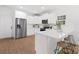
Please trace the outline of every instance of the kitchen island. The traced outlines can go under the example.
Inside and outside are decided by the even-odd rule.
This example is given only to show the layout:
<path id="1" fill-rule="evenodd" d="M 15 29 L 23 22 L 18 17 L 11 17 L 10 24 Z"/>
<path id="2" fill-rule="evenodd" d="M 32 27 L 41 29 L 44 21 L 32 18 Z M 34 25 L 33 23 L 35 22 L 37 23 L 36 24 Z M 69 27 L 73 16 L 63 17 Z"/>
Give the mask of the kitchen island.
<path id="1" fill-rule="evenodd" d="M 36 50 L 36 54 L 54 54 L 54 51 L 56 49 L 56 46 L 57 46 L 57 42 L 61 41 L 61 40 L 64 40 L 65 37 L 67 37 L 68 35 L 73 33 L 73 29 L 69 30 L 70 28 L 67 28 L 67 29 L 65 28 L 63 29 L 64 31 L 62 32 L 61 31 L 58 31 L 53 29 L 52 30 L 46 30 L 46 31 L 37 31 L 37 32 L 35 32 L 35 50 Z M 64 32 L 64 33 L 63 33 Z"/>

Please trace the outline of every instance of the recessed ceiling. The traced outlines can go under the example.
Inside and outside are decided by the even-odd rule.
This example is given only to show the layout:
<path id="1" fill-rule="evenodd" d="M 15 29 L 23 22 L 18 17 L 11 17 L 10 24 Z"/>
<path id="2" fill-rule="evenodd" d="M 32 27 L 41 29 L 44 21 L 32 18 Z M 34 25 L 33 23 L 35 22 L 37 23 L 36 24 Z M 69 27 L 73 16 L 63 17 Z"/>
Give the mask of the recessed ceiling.
<path id="1" fill-rule="evenodd" d="M 62 5 L 6 5 L 9 7 L 23 11 L 27 13 L 28 14 L 32 15 L 36 15 L 40 16 L 42 14 L 47 13 L 51 13 L 55 11 L 59 8 L 63 6 L 64 5 L 60 6 Z"/>
<path id="2" fill-rule="evenodd" d="M 16 9 L 22 10 L 27 12 L 28 11 L 29 12 L 38 13 L 42 12 L 46 10 L 52 10 L 53 11 L 54 10 L 56 6 L 48 5 L 10 5 L 8 6 Z"/>
<path id="3" fill-rule="evenodd" d="M 8 5 L 8 7 L 9 7 L 23 11 L 27 13 L 27 14 L 40 16 L 41 15 L 45 13 L 49 13 L 54 11 L 54 8 L 52 8 L 52 5 Z"/>

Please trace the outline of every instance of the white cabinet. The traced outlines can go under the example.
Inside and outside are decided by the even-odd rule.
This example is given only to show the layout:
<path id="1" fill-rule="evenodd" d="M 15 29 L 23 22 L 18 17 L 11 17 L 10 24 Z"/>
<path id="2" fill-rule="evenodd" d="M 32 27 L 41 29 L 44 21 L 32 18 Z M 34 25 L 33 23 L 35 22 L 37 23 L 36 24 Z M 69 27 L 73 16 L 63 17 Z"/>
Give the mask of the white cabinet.
<path id="1" fill-rule="evenodd" d="M 29 16 L 27 19 L 27 24 L 41 24 L 41 18 L 39 17 L 34 17 L 36 16 L 32 17 Z"/>
<path id="2" fill-rule="evenodd" d="M 51 24 L 56 22 L 56 20 L 55 22 L 56 18 L 54 14 L 45 14 L 43 15 L 38 17 L 36 16 L 28 16 L 27 21 L 27 36 L 32 35 L 34 35 L 34 30 L 33 25 L 35 24 L 39 24 L 41 28 L 42 27 L 41 23 L 42 25 L 42 20 L 48 19 L 48 23 Z"/>
<path id="3" fill-rule="evenodd" d="M 37 54 L 43 54 L 41 53 L 45 54 L 48 53 L 48 49 L 47 51 L 48 47 L 47 45 L 48 43 L 47 37 L 43 36 L 39 34 L 35 33 L 35 49 Z"/>
<path id="4" fill-rule="evenodd" d="M 57 21 L 55 14 L 51 14 L 49 15 L 48 16 L 48 21 L 49 25 L 51 23 L 56 23 L 56 19 Z"/>
<path id="5" fill-rule="evenodd" d="M 27 24 L 27 36 L 34 35 L 34 30 L 33 25 L 29 24 Z"/>
<path id="6" fill-rule="evenodd" d="M 41 34 L 35 33 L 35 46 L 36 54 L 54 54 L 54 50 L 56 49 L 57 43 L 59 40 L 56 39 L 51 37 L 46 36 Z"/>
<path id="7" fill-rule="evenodd" d="M 49 24 L 57 22 L 56 21 L 56 15 L 53 13 L 49 13 L 51 14 L 45 14 L 40 17 L 41 21 L 47 19 L 48 19 L 48 22 Z"/>
<path id="8" fill-rule="evenodd" d="M 56 52 L 54 52 L 56 48 L 58 40 L 55 40 L 55 38 L 48 37 L 48 46 L 47 44 L 48 48 L 48 53 L 50 54 L 54 54 Z"/>

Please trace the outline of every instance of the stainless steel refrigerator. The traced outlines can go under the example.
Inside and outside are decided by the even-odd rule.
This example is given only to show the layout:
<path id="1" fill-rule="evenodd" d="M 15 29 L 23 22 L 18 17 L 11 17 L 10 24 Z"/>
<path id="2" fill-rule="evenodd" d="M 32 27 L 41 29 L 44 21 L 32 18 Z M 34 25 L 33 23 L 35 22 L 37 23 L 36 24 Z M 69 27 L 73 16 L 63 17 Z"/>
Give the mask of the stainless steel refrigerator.
<path id="1" fill-rule="evenodd" d="M 15 21 L 15 38 L 21 38 L 26 37 L 26 33 L 27 29 L 26 30 L 27 26 L 26 28 L 27 23 L 26 19 L 18 18 L 16 18 Z"/>

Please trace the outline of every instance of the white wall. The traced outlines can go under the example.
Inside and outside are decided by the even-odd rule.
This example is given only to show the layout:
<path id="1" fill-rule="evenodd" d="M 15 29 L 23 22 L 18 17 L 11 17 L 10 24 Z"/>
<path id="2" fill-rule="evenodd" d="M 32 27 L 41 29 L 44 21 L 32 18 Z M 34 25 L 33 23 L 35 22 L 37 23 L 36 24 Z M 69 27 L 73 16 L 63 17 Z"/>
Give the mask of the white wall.
<path id="1" fill-rule="evenodd" d="M 9 8 L 4 6 L 0 6 L 0 38 L 2 38 L 11 37 L 12 35 L 12 28 L 11 30 L 12 25 L 13 15 L 13 10 Z"/>
<path id="2" fill-rule="evenodd" d="M 18 10 L 15 10 L 15 18 L 22 18 L 26 19 L 26 13 Z"/>
<path id="3" fill-rule="evenodd" d="M 73 24 L 68 26 L 72 26 L 73 25 L 74 30 L 75 28 L 74 36 L 77 43 L 79 44 L 79 6 L 62 6 L 60 9 L 55 12 L 56 14 L 56 16 L 62 15 L 66 15 L 67 19 L 66 17 L 66 24 L 72 23 L 70 24 Z M 72 28 L 71 27 L 71 29 L 72 29 Z"/>

